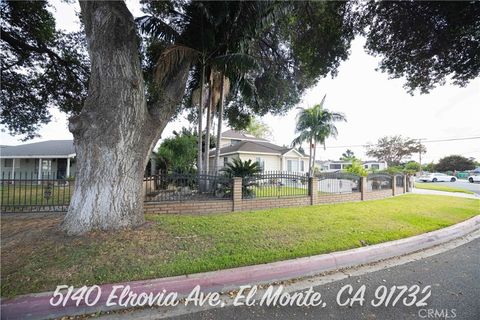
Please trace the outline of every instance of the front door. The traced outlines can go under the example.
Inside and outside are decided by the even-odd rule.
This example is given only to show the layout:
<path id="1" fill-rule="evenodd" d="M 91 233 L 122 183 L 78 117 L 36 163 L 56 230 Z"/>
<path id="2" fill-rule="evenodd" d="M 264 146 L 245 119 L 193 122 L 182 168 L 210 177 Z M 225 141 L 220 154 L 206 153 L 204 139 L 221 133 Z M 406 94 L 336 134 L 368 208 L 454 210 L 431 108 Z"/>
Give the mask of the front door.
<path id="1" fill-rule="evenodd" d="M 67 178 L 66 176 L 67 160 L 68 159 L 57 159 L 57 179 L 63 179 Z"/>

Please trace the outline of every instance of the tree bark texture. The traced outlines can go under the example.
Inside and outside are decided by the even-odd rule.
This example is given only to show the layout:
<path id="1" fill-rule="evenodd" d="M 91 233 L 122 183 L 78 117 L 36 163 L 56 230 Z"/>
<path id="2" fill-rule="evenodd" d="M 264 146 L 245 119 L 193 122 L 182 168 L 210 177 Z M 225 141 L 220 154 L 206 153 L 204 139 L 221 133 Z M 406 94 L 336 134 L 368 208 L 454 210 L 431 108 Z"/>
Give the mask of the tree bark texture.
<path id="1" fill-rule="evenodd" d="M 69 130 L 73 133 L 77 159 L 77 170 L 74 193 L 62 227 L 69 234 L 80 234 L 97 229 L 103 230 L 124 228 L 139 225 L 144 221 L 143 210 L 144 193 L 143 186 L 144 171 L 153 147 L 174 112 L 176 101 L 180 99 L 184 91 L 189 64 L 184 64 L 170 84 L 162 87 L 163 99 L 156 106 L 147 106 L 145 94 L 145 89 L 138 49 L 138 42 L 133 17 L 123 1 L 80 1 L 81 12 L 87 38 L 91 67 L 88 97 L 80 114 L 69 119 Z"/>

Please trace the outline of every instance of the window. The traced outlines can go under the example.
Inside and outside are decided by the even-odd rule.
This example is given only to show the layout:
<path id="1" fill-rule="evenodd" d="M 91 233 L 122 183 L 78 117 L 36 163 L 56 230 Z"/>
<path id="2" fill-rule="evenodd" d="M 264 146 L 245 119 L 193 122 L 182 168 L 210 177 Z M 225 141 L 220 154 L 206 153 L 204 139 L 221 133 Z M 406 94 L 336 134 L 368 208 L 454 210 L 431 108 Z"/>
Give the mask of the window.
<path id="1" fill-rule="evenodd" d="M 51 165 L 52 161 L 50 160 L 42 160 L 42 171 L 45 175 L 46 172 L 47 174 L 50 173 L 52 165 L 51 167 Z"/>
<path id="2" fill-rule="evenodd" d="M 13 166 L 13 159 L 6 159 L 4 160 L 5 168 L 12 168 Z"/>
<path id="3" fill-rule="evenodd" d="M 299 161 L 297 160 L 287 160 L 287 171 L 290 172 L 298 172 L 299 170 Z"/>
<path id="4" fill-rule="evenodd" d="M 256 160 L 257 163 L 260 168 L 261 171 L 263 172 L 265 168 L 265 160 L 259 157 L 257 157 Z"/>
<path id="5" fill-rule="evenodd" d="M 223 160 L 223 166 L 226 167 L 228 163 L 228 157 L 224 157 Z"/>
<path id="6" fill-rule="evenodd" d="M 304 162 L 302 159 L 300 162 L 300 171 L 302 172 L 306 171 L 304 169 Z"/>
<path id="7" fill-rule="evenodd" d="M 368 169 L 368 165 L 364 165 L 364 168 L 367 169 Z"/>
<path id="8" fill-rule="evenodd" d="M 340 170 L 341 168 L 341 164 L 330 164 L 330 169 Z"/>
<path id="9" fill-rule="evenodd" d="M 232 139 L 230 145 L 234 145 L 242 141 L 240 140 Z"/>
<path id="10" fill-rule="evenodd" d="M 372 164 L 371 167 L 373 169 L 379 169 L 379 164 Z"/>

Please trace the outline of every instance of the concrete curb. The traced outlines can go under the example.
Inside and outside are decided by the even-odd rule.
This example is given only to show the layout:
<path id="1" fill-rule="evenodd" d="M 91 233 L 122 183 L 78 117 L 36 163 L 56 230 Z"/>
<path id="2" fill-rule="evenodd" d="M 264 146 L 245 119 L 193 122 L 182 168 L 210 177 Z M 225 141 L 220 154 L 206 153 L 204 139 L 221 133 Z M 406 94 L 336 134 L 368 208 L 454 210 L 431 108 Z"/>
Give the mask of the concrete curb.
<path id="1" fill-rule="evenodd" d="M 25 295 L 8 300 L 1 300 L 2 319 L 42 319 L 57 318 L 68 315 L 90 314 L 102 311 L 121 309 L 123 307 L 106 307 L 105 304 L 114 285 L 130 285 L 130 291 L 135 293 L 146 292 L 160 293 L 163 289 L 169 292 L 177 292 L 179 297 L 189 294 L 195 286 L 200 285 L 203 292 L 224 291 L 235 289 L 242 285 L 266 283 L 297 278 L 378 261 L 411 253 L 441 244 L 466 235 L 480 228 L 480 214 L 470 219 L 446 228 L 412 237 L 360 248 L 308 257 L 259 265 L 249 266 L 190 275 L 122 283 L 101 285 L 101 297 L 95 306 L 85 306 L 84 301 L 77 307 L 71 299 L 65 307 L 54 307 L 49 304 L 52 292 Z"/>

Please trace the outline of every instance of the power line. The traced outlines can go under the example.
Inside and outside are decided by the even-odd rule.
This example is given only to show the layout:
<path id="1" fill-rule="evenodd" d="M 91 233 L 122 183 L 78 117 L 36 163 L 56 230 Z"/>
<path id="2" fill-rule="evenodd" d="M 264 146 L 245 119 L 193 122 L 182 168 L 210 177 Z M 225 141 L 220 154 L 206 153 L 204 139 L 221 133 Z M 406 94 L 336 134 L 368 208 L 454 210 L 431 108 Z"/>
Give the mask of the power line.
<path id="1" fill-rule="evenodd" d="M 467 140 L 480 139 L 480 136 L 476 136 L 472 137 L 468 137 L 458 138 L 459 137 L 454 138 L 436 139 L 435 139 L 430 140 L 421 138 L 422 143 L 434 143 L 439 142 L 456 141 Z M 361 144 L 359 145 L 353 145 L 333 146 L 329 146 L 325 147 L 328 149 L 339 148 L 348 148 L 363 147 L 367 147 L 375 144 Z M 323 148 L 323 146 L 318 144 L 317 148 Z M 414 140 L 420 140 L 418 139 L 411 139 Z"/>

